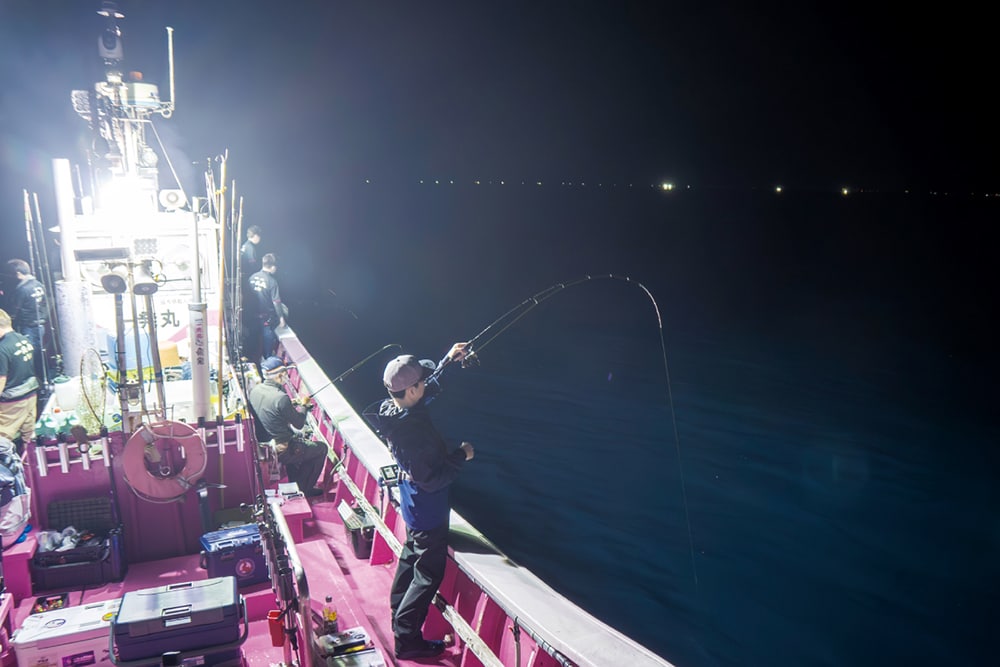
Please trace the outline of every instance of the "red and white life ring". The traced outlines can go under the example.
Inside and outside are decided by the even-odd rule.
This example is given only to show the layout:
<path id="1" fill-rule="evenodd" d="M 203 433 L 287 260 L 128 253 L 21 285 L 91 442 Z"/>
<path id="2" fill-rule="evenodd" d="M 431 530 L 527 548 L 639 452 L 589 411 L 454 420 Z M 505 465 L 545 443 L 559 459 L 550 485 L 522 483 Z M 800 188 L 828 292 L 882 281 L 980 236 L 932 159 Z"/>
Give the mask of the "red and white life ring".
<path id="1" fill-rule="evenodd" d="M 192 426 L 183 422 L 163 421 L 150 424 L 142 424 L 127 442 L 121 455 L 125 481 L 139 496 L 152 501 L 169 501 L 181 498 L 205 472 L 207 461 L 207 449 L 202 439 Z M 154 448 L 159 443 L 178 445 L 183 450 L 184 465 L 181 471 L 167 475 L 155 475 L 148 469 L 146 455 L 147 447 Z"/>

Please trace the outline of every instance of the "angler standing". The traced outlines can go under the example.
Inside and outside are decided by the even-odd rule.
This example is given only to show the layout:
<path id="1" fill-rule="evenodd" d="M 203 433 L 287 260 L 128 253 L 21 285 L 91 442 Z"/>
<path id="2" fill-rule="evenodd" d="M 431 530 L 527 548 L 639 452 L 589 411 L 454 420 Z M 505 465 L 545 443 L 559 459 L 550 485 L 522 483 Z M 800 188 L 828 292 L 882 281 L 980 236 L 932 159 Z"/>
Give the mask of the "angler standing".
<path id="1" fill-rule="evenodd" d="M 252 316 L 256 311 L 255 297 L 250 282 L 250 277 L 262 268 L 259 246 L 261 238 L 261 229 L 255 225 L 248 228 L 246 234 L 246 240 L 240 248 L 239 263 L 240 297 L 241 309 L 240 316 L 242 344 L 245 353 L 250 353 L 255 362 L 260 360 L 261 356 L 259 349 L 261 345 L 260 336 L 260 328 L 256 321 L 252 321 Z"/>
<path id="2" fill-rule="evenodd" d="M 12 440 L 20 435 L 24 443 L 33 439 L 37 412 L 36 397 L 39 386 L 33 367 L 33 358 L 35 351 L 29 339 L 13 330 L 11 318 L 6 311 L 0 309 L 0 435 Z"/>
<path id="3" fill-rule="evenodd" d="M 274 274 L 277 270 L 275 254 L 267 253 L 262 258 L 262 269 L 249 277 L 249 286 L 255 297 L 256 314 L 262 340 L 263 349 L 260 358 L 266 358 L 274 354 L 277 347 L 277 335 L 275 329 L 285 327 L 285 307 L 281 300 L 279 286 Z"/>
<path id="4" fill-rule="evenodd" d="M 260 270 L 261 266 L 261 258 L 259 252 L 259 245 L 261 238 L 261 231 L 260 227 L 253 225 L 248 228 L 246 234 L 246 240 L 242 245 L 240 249 L 241 276 L 244 280 L 254 273 Z"/>
<path id="5" fill-rule="evenodd" d="M 429 607 L 444 576 L 447 556 L 450 511 L 449 486 L 457 477 L 465 462 L 473 458 L 474 449 L 471 443 L 464 441 L 458 449 L 451 449 L 431 421 L 427 403 L 437 395 L 439 387 L 435 381 L 429 385 L 425 382 L 437 370 L 431 360 L 420 361 L 411 354 L 395 357 L 385 368 L 383 380 L 390 397 L 382 402 L 377 415 L 366 415 L 386 438 L 399 467 L 400 510 L 406 526 L 406 542 L 399 560 L 390 594 L 390 605 L 395 642 L 395 656 L 400 659 L 432 657 L 444 651 L 444 641 L 426 640 L 421 632 Z M 466 355 L 466 343 L 455 343 L 438 368 L 452 361 L 461 361 Z"/>
<path id="6" fill-rule="evenodd" d="M 43 346 L 48 309 L 45 290 L 41 282 L 32 275 L 30 266 L 25 260 L 11 259 L 6 263 L 18 281 L 10 300 L 10 314 L 14 330 L 28 338 L 34 348 L 34 366 L 35 374 L 41 384 L 46 384 L 48 379 Z"/>

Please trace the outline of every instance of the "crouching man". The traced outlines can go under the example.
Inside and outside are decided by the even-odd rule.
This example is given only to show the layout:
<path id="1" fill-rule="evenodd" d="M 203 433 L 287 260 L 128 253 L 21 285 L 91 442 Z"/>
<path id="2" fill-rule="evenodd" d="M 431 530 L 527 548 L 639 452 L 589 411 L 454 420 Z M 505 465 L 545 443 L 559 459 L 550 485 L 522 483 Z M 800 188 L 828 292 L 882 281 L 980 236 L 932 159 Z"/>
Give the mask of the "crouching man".
<path id="1" fill-rule="evenodd" d="M 296 483 L 306 497 L 322 496 L 323 491 L 315 487 L 328 455 L 327 443 L 305 438 L 299 431 L 305 426 L 308 410 L 308 401 L 293 403 L 285 391 L 284 386 L 288 378 L 288 368 L 280 358 L 271 356 L 265 359 L 260 366 L 266 380 L 252 389 L 249 396 L 250 404 L 261 424 L 274 440 L 278 460 L 285 468 L 289 482 Z"/>

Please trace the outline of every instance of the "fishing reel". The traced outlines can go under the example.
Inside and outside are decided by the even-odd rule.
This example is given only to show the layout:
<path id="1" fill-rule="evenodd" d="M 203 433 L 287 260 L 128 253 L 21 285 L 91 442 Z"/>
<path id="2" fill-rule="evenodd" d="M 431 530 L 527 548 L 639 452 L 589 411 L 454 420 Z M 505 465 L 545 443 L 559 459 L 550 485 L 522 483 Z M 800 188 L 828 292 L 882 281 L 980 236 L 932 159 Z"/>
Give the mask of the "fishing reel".
<path id="1" fill-rule="evenodd" d="M 477 353 L 473 351 L 467 354 L 461 361 L 461 366 L 463 369 L 476 367 L 480 366 L 480 360 Z"/>

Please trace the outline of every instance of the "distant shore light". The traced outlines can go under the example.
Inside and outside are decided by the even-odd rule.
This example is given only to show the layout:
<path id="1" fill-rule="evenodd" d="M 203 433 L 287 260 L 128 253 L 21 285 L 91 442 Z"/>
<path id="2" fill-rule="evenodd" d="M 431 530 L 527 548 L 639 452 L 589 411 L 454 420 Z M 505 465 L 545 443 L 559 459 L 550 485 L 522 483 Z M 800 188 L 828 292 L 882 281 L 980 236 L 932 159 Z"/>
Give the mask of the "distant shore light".
<path id="1" fill-rule="evenodd" d="M 779 194 L 782 193 L 783 189 L 782 186 L 779 185 L 775 187 L 775 192 Z"/>

